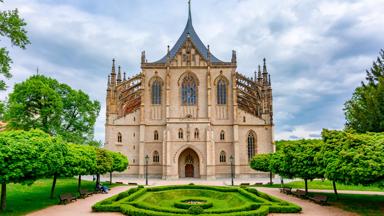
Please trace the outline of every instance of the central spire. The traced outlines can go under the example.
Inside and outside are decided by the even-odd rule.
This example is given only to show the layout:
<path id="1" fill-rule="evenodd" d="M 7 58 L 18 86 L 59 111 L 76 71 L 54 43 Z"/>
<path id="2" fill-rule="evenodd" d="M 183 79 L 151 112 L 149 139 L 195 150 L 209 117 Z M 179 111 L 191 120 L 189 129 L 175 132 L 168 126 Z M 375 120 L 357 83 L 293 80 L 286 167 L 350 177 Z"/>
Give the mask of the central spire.
<path id="1" fill-rule="evenodd" d="M 188 18 L 188 23 L 192 23 L 191 7 L 191 0 L 188 0 L 189 15 Z"/>
<path id="2" fill-rule="evenodd" d="M 191 2 L 191 0 L 188 0 L 188 19 L 187 23 L 183 32 L 179 38 L 176 43 L 172 48 L 163 58 L 158 61 L 154 62 L 157 63 L 166 63 L 168 58 L 169 59 L 173 59 L 177 54 L 187 40 L 188 39 L 190 39 L 193 44 L 196 48 L 197 50 L 204 59 L 204 60 L 216 63 L 223 62 L 212 55 L 196 33 L 192 24 Z"/>

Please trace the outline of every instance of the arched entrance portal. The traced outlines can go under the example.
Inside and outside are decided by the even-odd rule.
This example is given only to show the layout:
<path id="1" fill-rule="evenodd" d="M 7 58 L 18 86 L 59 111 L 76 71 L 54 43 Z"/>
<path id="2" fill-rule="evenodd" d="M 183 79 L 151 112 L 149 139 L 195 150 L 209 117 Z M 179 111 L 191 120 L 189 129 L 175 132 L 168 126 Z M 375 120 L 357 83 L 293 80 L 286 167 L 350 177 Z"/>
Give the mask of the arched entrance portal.
<path id="1" fill-rule="evenodd" d="M 186 148 L 180 155 L 178 160 L 179 174 L 179 178 L 200 178 L 200 169 L 199 158 L 196 152 L 190 148 Z"/>

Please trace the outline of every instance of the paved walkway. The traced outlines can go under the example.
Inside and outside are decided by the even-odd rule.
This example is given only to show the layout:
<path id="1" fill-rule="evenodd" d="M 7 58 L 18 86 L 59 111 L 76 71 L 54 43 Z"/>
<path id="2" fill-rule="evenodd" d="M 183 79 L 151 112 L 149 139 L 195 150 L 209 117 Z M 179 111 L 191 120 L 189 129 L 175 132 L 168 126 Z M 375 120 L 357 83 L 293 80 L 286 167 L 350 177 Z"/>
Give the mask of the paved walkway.
<path id="1" fill-rule="evenodd" d="M 93 205 L 98 202 L 121 192 L 128 190 L 131 187 L 125 186 L 119 186 L 111 189 L 108 194 L 96 194 L 84 199 L 78 199 L 77 201 L 70 203 L 66 205 L 56 205 L 34 212 L 27 215 L 34 216 L 85 216 L 89 215 L 98 216 L 120 216 L 123 214 L 117 213 L 93 213 L 91 207 Z"/>
<path id="2" fill-rule="evenodd" d="M 94 215 L 92 216 L 118 216 L 123 214 L 117 213 L 93 213 L 90 207 L 97 202 L 129 189 L 131 187 L 125 186 L 119 186 L 114 188 L 107 194 L 97 194 L 85 199 L 80 199 L 75 202 L 65 205 L 57 205 L 29 214 L 32 216 L 48 216 L 52 215 L 59 216 Z M 270 215 L 278 216 L 287 215 L 293 215 L 324 216 L 352 216 L 357 215 L 332 206 L 321 206 L 310 201 L 301 199 L 280 193 L 277 188 L 272 188 L 258 187 L 257 189 L 261 191 L 288 201 L 297 204 L 303 208 L 302 213 L 298 214 L 279 214 L 275 213 Z M 231 179 L 211 180 L 189 179 L 171 180 L 149 179 L 149 186 L 171 185 L 188 184 L 192 182 L 195 184 L 212 185 L 231 185 Z M 145 180 L 143 179 L 114 178 L 114 181 L 119 181 L 124 183 L 133 182 L 140 184 L 145 184 Z M 269 179 L 247 179 L 243 180 L 235 180 L 236 185 L 245 182 L 253 184 L 257 182 L 261 182 L 265 183 L 269 182 Z M 384 195 L 384 192 L 347 191 L 338 190 L 339 193 L 375 194 Z M 330 190 L 310 190 L 313 191 L 334 192 Z M 91 180 L 92 180 L 92 177 L 85 177 Z M 103 182 L 108 179 L 102 178 Z"/>

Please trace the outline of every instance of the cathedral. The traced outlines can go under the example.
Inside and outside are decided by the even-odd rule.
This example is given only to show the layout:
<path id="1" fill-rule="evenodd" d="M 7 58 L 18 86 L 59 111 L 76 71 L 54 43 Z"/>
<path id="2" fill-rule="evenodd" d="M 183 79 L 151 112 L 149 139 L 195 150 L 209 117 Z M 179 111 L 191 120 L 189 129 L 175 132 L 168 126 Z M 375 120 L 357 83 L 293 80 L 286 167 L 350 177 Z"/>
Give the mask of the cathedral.
<path id="1" fill-rule="evenodd" d="M 252 170 L 249 166 L 249 162 L 254 155 L 262 153 L 269 153 L 274 151 L 273 137 L 273 120 L 271 79 L 267 70 L 265 58 L 262 66 L 254 73 L 254 77 L 248 77 L 238 72 L 236 52 L 232 51 L 230 61 L 223 61 L 217 58 L 210 50 L 209 45 L 205 46 L 195 31 L 192 23 L 191 6 L 189 2 L 188 20 L 184 30 L 174 46 L 168 48 L 164 57 L 157 61 L 148 61 L 144 51 L 141 55 L 141 73 L 128 78 L 121 70 L 120 65 L 116 68 L 114 59 L 109 77 L 106 100 L 105 149 L 121 152 L 129 158 L 129 168 L 122 174 L 132 177 L 143 177 L 147 169 L 149 176 L 167 179 L 192 178 L 210 179 L 230 177 L 232 171 L 236 177 L 245 177 L 266 176 L 266 174 Z"/>

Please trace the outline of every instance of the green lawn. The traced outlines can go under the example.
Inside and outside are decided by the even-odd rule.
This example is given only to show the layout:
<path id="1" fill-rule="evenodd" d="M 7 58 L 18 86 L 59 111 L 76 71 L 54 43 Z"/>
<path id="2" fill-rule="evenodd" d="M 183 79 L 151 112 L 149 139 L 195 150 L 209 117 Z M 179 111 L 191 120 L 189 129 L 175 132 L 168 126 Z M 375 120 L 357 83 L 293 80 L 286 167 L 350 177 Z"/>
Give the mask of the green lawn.
<path id="1" fill-rule="evenodd" d="M 349 185 L 337 184 L 336 185 L 337 189 L 340 190 L 344 190 L 365 191 L 380 191 L 384 192 L 384 188 L 380 188 L 376 186 Z M 314 180 L 312 181 L 308 181 L 308 189 L 316 189 L 333 190 L 332 181 L 327 180 L 323 181 L 319 180 Z M 302 190 L 305 186 L 304 181 L 295 181 L 284 184 L 284 185 L 287 186 L 294 188 L 302 188 Z M 263 185 L 266 187 L 273 187 L 277 188 L 281 187 L 281 184 L 274 184 L 272 185 Z"/>
<path id="2" fill-rule="evenodd" d="M 339 198 L 337 201 L 335 194 L 329 193 L 315 193 L 318 194 L 322 194 L 328 196 L 329 198 L 330 205 L 343 209 L 347 211 L 354 212 L 364 216 L 373 216 L 384 215 L 384 195 L 372 195 L 350 194 L 339 194 Z M 309 193 L 312 194 L 314 193 Z"/>
<path id="3" fill-rule="evenodd" d="M 52 179 L 45 179 L 39 180 L 30 186 L 26 185 L 16 184 L 7 184 L 7 206 L 6 211 L 1 213 L 1 215 L 13 216 L 16 215 L 24 215 L 30 212 L 45 208 L 52 205 L 58 204 L 59 200 L 58 198 L 59 194 L 71 192 L 73 194 L 77 194 L 77 178 L 66 178 L 64 179 L 58 179 L 57 182 L 55 192 L 57 198 L 53 199 L 49 198 L 52 181 Z M 85 189 L 93 190 L 95 186 L 95 182 L 82 180 L 82 188 Z"/>

